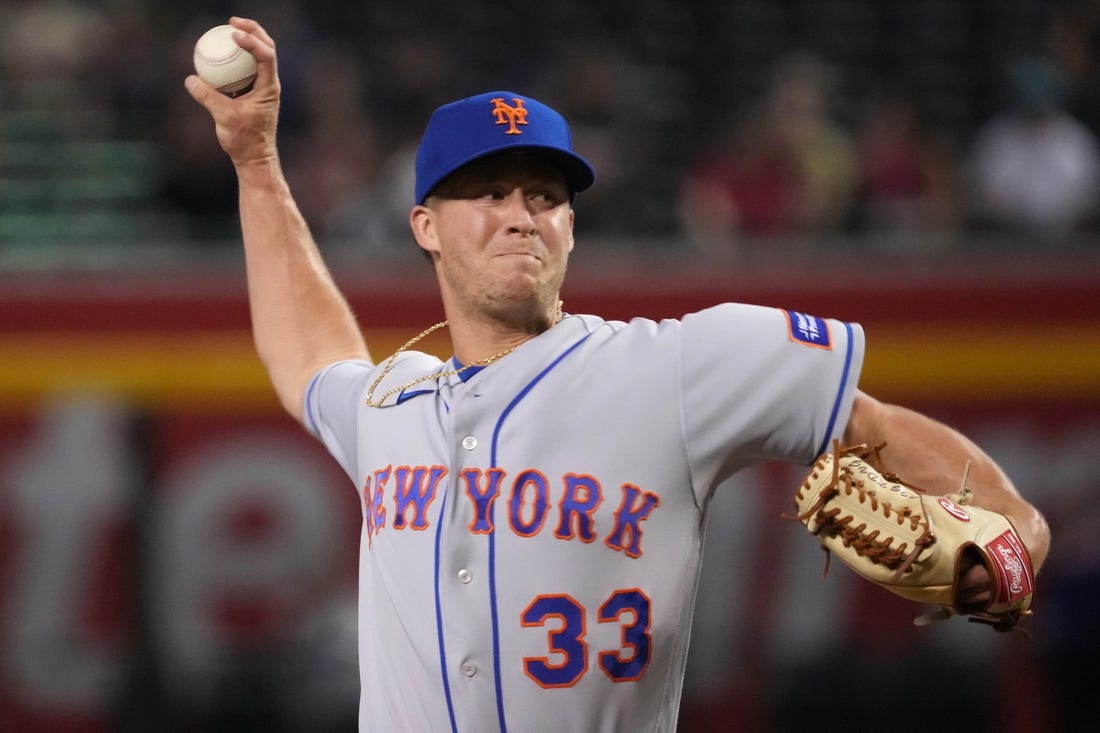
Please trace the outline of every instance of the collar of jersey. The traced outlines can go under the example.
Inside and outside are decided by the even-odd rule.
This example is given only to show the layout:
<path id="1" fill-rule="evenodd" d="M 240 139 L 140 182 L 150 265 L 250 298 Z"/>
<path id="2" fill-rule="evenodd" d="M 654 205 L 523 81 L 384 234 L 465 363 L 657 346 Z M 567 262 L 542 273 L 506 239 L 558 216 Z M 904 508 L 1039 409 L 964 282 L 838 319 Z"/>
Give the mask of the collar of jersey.
<path id="1" fill-rule="evenodd" d="M 413 398 L 421 395 L 434 393 L 435 389 L 422 389 L 424 388 L 411 391 L 403 391 L 397 395 L 395 404 L 400 404 Z M 458 379 L 465 383 L 467 381 L 476 374 L 485 369 L 487 365 L 469 367 L 458 374 L 451 377 L 451 379 Z M 459 370 L 463 368 L 462 363 L 456 357 L 452 357 L 451 361 L 453 370 Z"/>
<path id="2" fill-rule="evenodd" d="M 472 366 L 467 368 L 454 356 L 451 360 L 453 364 L 453 369 L 460 370 L 456 377 L 465 383 L 475 375 L 486 368 L 487 365 Z"/>
<path id="3" fill-rule="evenodd" d="M 563 319 L 550 330 L 566 328 L 568 333 L 588 331 L 592 325 L 605 322 L 601 319 L 589 316 L 583 316 L 579 317 L 573 314 L 564 314 Z M 534 348 L 543 350 L 548 358 L 559 343 L 559 339 L 550 337 L 548 331 L 526 342 L 523 346 L 524 350 Z M 469 367 L 456 376 L 449 376 L 446 381 L 453 385 L 458 381 L 466 383 L 474 376 L 492 364 L 487 364 Z M 448 365 L 453 370 L 462 369 L 463 365 L 456 356 L 452 356 Z M 405 393 L 402 400 L 409 399 L 422 393 L 426 393 L 431 390 Z"/>

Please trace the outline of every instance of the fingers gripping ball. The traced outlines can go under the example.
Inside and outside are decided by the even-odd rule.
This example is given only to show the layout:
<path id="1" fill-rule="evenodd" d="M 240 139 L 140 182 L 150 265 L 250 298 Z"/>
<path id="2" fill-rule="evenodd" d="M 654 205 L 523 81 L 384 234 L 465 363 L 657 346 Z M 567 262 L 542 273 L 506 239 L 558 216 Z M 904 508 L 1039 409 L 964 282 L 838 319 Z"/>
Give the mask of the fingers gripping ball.
<path id="1" fill-rule="evenodd" d="M 257 68 L 256 61 L 252 54 L 238 46 L 232 35 L 235 29 L 232 25 L 221 25 L 210 29 L 201 36 L 195 44 L 193 57 L 195 70 L 199 77 L 222 93 L 229 95 L 235 95 L 247 89 L 255 80 Z"/>
<path id="2" fill-rule="evenodd" d="M 962 613 L 1002 631 L 1010 629 L 1024 616 L 1029 615 L 1034 592 L 1034 583 L 1030 556 L 1006 516 L 968 504 L 971 497 L 964 478 L 959 491 L 946 497 L 932 496 L 891 473 L 881 473 L 867 460 L 881 449 L 862 445 L 843 449 L 835 443 L 833 452 L 821 455 L 796 493 L 797 518 L 821 543 L 823 548 L 866 579 L 912 601 L 938 605 L 940 618 Z M 961 606 L 958 601 L 958 581 L 965 557 L 976 556 L 984 563 L 993 582 L 989 600 L 980 607 Z"/>

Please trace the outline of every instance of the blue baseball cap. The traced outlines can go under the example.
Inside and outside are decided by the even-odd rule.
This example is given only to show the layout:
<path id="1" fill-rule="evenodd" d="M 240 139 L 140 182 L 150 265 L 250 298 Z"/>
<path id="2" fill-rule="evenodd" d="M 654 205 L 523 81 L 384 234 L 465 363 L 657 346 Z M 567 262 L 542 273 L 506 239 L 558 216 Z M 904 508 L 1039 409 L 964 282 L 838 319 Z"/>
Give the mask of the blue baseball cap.
<path id="1" fill-rule="evenodd" d="M 416 202 L 422 204 L 434 188 L 445 178 L 467 164 L 492 154 L 507 151 L 531 151 L 546 155 L 559 166 L 564 174 L 571 194 L 587 189 L 595 180 L 594 170 L 588 162 L 573 151 L 570 129 L 564 117 L 552 108 L 527 96 L 507 91 L 498 91 L 481 94 L 440 106 L 431 116 L 417 151 L 415 166 L 416 177 L 415 192 Z"/>

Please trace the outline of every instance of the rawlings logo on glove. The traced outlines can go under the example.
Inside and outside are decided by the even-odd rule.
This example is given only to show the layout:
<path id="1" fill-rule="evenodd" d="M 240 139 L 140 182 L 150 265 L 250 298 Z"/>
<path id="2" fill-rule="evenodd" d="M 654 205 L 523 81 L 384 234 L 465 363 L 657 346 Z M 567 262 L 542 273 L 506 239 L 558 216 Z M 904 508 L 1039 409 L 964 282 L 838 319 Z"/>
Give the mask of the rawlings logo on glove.
<path id="1" fill-rule="evenodd" d="M 1035 590 L 1030 556 L 1007 517 L 969 504 L 971 492 L 964 482 L 959 491 L 947 497 L 932 497 L 893 474 L 878 472 L 866 459 L 879 451 L 863 445 L 842 449 L 834 443 L 834 452 L 821 455 L 794 496 L 797 509 L 796 519 L 818 538 L 826 552 L 839 558 L 861 576 L 908 600 L 939 605 L 941 610 L 916 619 L 918 626 L 958 613 L 988 624 L 1000 631 L 1010 630 L 1023 617 L 1028 615 Z M 961 607 L 957 600 L 959 575 L 966 553 L 975 553 L 988 570 L 993 585 L 989 600 L 982 608 Z"/>

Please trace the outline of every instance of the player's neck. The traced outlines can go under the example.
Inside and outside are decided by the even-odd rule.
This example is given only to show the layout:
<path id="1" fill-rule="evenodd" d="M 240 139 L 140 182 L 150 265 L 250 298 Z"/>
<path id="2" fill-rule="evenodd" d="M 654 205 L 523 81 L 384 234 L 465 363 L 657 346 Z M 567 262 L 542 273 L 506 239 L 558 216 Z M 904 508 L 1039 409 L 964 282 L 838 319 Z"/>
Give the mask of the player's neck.
<path id="1" fill-rule="evenodd" d="M 555 308 L 551 314 L 545 317 L 541 316 L 525 320 L 507 321 L 491 317 L 488 313 L 475 315 L 448 312 L 448 322 L 455 357 L 463 364 L 469 364 L 515 348 L 538 335 L 549 328 L 560 319 L 560 306 Z"/>
<path id="2" fill-rule="evenodd" d="M 493 328 L 461 320 L 449 319 L 450 333 L 456 359 L 462 364 L 471 364 L 517 347 L 537 334 L 522 330 L 501 327 Z"/>

